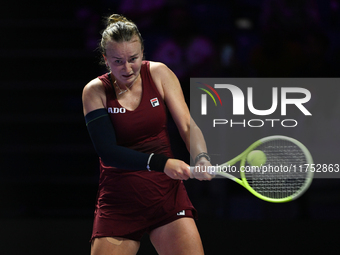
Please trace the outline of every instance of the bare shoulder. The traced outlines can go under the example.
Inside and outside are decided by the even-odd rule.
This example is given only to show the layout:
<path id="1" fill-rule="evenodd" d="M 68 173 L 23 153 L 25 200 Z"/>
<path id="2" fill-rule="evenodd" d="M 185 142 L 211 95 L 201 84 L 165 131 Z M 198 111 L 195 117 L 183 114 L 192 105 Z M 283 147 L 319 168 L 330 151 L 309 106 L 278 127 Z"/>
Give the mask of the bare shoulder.
<path id="1" fill-rule="evenodd" d="M 170 68 L 169 68 L 164 64 L 160 62 L 151 62 L 150 60 L 150 72 L 154 82 L 159 91 L 163 98 L 164 100 L 165 94 L 168 94 L 169 89 L 180 88 L 180 85 L 176 75 L 174 74 Z"/>
<path id="2" fill-rule="evenodd" d="M 87 84 L 86 84 L 83 90 L 82 97 L 84 112 L 84 114 L 96 109 L 105 107 L 106 101 L 105 89 L 100 79 L 96 78 L 92 80 Z"/>
<path id="3" fill-rule="evenodd" d="M 91 93 L 96 93 L 105 92 L 103 84 L 99 78 L 96 78 L 90 81 L 90 82 L 86 84 L 83 90 L 83 94 L 86 93 L 86 94 Z"/>
<path id="4" fill-rule="evenodd" d="M 160 78 L 164 76 L 165 75 L 172 75 L 173 73 L 165 64 L 160 62 L 156 62 L 150 61 L 150 71 L 153 77 L 158 78 Z"/>

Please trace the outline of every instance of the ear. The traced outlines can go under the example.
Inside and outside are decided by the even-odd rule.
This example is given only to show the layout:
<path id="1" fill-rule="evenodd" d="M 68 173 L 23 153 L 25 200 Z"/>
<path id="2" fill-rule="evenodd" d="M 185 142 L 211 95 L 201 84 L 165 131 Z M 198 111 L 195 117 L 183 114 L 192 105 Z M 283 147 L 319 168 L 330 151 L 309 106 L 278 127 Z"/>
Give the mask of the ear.
<path id="1" fill-rule="evenodd" d="M 105 64 L 108 70 L 110 71 L 111 70 L 108 64 L 106 56 L 103 54 L 102 55 L 104 59 L 105 63 Z"/>
<path id="2" fill-rule="evenodd" d="M 107 59 L 105 55 L 103 53 L 102 55 L 103 57 L 106 64 L 107 64 Z"/>

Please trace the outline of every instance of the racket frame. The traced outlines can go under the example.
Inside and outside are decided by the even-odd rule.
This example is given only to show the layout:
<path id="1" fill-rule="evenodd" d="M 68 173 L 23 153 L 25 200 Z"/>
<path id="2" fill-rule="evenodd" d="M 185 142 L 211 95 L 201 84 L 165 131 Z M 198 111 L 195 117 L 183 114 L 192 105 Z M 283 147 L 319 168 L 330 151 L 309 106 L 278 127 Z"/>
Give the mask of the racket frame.
<path id="1" fill-rule="evenodd" d="M 247 155 L 253 150 L 262 144 L 268 142 L 272 140 L 284 140 L 289 141 L 293 143 L 299 147 L 303 152 L 306 157 L 307 166 L 306 173 L 307 171 L 307 176 L 305 181 L 298 191 L 291 195 L 283 198 L 273 198 L 267 197 L 255 191 L 249 184 L 247 180 L 245 175 L 245 171 L 240 171 L 240 179 L 226 172 L 215 171 L 215 174 L 225 177 L 232 180 L 236 182 L 245 188 L 257 197 L 265 201 L 275 203 L 282 203 L 289 202 L 298 198 L 308 189 L 311 184 L 313 178 L 314 172 L 311 171 L 311 165 L 313 164 L 313 160 L 311 155 L 309 151 L 302 143 L 295 139 L 290 137 L 279 135 L 272 135 L 258 140 L 252 144 L 244 151 L 240 154 L 234 158 L 227 162 L 218 166 L 219 167 L 226 167 L 231 166 L 235 164 L 240 161 L 240 169 L 244 168 L 246 161 Z"/>

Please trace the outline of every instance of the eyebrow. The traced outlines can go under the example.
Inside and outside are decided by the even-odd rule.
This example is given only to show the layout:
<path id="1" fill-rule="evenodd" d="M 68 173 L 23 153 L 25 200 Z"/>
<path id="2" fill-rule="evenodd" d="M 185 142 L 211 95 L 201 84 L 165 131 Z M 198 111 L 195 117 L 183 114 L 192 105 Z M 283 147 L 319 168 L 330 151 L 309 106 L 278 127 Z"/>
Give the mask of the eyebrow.
<path id="1" fill-rule="evenodd" d="M 140 53 L 136 53 L 136 54 L 129 56 L 129 58 L 138 56 L 139 54 Z M 122 59 L 122 58 L 114 56 L 112 56 L 112 58 L 121 59 Z"/>

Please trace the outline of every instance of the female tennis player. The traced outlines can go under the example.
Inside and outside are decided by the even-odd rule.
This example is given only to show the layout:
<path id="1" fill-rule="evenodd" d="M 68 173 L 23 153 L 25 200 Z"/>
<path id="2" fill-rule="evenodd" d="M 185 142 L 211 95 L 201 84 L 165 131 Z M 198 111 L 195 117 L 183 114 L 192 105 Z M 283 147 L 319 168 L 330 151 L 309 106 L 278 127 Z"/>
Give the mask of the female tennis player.
<path id="1" fill-rule="evenodd" d="M 198 255 L 204 253 L 200 237 L 194 221 L 197 213 L 190 201 L 182 181 L 191 177 L 189 167 L 185 162 L 173 158 L 166 123 L 166 106 L 169 110 L 181 135 L 197 165 L 210 166 L 206 145 L 202 133 L 191 118 L 178 80 L 174 73 L 161 63 L 143 60 L 143 41 L 137 27 L 133 22 L 118 14 L 113 14 L 108 19 L 107 28 L 103 31 L 100 46 L 105 63 L 110 71 L 87 83 L 83 91 L 83 108 L 87 127 L 94 146 L 99 156 L 100 168 L 99 186 L 94 216 L 93 232 L 91 239 L 91 255 L 134 254 L 138 252 L 141 238 L 145 233 L 149 234 L 152 243 L 159 254 L 193 254 Z M 210 180 L 212 176 L 202 171 L 194 174 L 194 177 L 200 180 Z M 190 133 L 197 138 L 190 145 Z"/>

